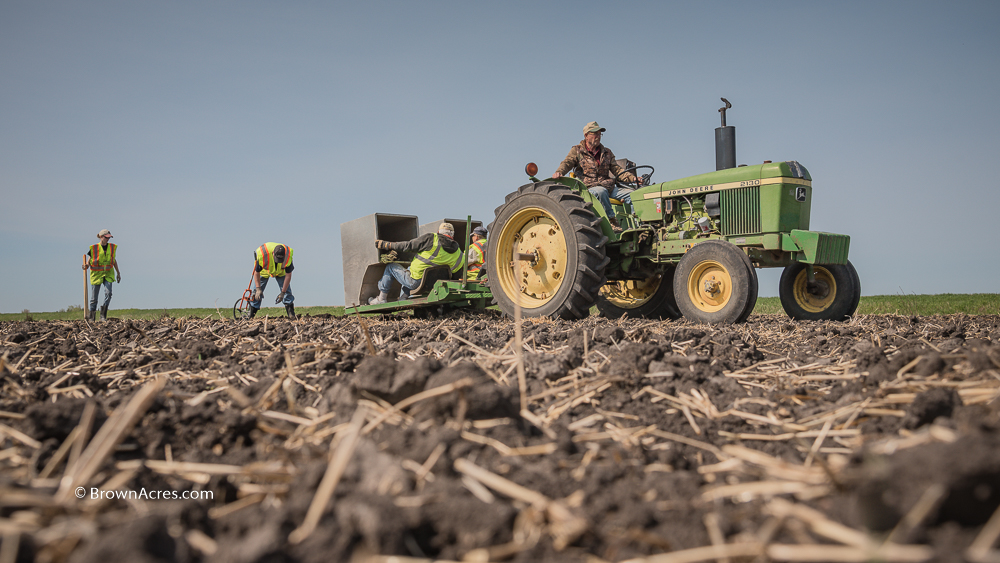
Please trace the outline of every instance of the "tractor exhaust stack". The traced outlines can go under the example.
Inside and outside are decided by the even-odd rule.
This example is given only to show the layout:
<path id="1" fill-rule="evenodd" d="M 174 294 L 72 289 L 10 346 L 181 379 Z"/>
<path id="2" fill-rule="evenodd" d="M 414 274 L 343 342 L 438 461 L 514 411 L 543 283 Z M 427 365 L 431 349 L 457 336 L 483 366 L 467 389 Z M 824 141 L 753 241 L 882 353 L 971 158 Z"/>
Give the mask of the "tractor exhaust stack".
<path id="1" fill-rule="evenodd" d="M 717 170 L 727 169 L 736 167 L 736 150 L 735 127 L 726 125 L 726 110 L 731 108 L 732 104 L 725 98 L 720 98 L 726 105 L 718 110 L 721 115 L 721 127 L 715 129 L 716 162 Z"/>

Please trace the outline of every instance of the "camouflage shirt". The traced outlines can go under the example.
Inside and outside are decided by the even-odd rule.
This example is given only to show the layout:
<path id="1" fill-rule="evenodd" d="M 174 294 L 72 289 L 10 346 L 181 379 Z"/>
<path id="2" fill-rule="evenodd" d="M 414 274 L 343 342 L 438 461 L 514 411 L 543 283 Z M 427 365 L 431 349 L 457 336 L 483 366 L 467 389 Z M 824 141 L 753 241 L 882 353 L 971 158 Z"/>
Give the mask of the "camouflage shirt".
<path id="1" fill-rule="evenodd" d="M 635 176 L 631 173 L 621 174 L 625 171 L 616 161 L 613 152 L 602 144 L 597 146 L 596 154 L 586 150 L 583 140 L 581 143 L 571 148 L 569 153 L 556 170 L 556 174 L 563 175 L 572 169 L 575 173 L 577 178 L 589 187 L 599 185 L 611 189 L 614 185 L 614 181 L 609 171 L 621 176 L 624 181 L 635 181 Z"/>

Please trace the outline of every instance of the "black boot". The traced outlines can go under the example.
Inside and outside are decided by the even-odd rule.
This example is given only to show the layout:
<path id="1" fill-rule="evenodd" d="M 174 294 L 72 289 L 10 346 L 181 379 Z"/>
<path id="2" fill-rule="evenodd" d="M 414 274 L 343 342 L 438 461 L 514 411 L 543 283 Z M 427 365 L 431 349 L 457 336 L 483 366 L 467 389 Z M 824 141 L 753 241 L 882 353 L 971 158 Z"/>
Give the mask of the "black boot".
<path id="1" fill-rule="evenodd" d="M 285 304 L 286 313 L 288 318 L 293 320 L 297 318 L 296 317 L 294 309 L 294 304 Z"/>
<path id="2" fill-rule="evenodd" d="M 250 319 L 254 318 L 254 316 L 258 313 L 259 309 L 250 305 L 248 311 L 244 313 L 245 318 Z"/>
<path id="3" fill-rule="evenodd" d="M 101 320 L 107 320 L 108 305 L 105 305 L 100 308 L 100 316 Z"/>
<path id="4" fill-rule="evenodd" d="M 85 319 L 89 321 L 95 321 L 96 310 L 90 310 L 88 309 Z"/>

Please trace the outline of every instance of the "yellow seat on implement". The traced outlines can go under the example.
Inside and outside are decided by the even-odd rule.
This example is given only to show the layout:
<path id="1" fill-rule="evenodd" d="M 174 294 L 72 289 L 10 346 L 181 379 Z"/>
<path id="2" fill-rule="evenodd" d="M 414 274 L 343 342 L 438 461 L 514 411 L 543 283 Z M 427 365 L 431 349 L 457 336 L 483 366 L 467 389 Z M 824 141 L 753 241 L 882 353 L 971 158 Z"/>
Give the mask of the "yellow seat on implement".
<path id="1" fill-rule="evenodd" d="M 612 198 L 609 198 L 610 203 L 614 205 L 623 205 L 623 202 L 620 200 Z"/>

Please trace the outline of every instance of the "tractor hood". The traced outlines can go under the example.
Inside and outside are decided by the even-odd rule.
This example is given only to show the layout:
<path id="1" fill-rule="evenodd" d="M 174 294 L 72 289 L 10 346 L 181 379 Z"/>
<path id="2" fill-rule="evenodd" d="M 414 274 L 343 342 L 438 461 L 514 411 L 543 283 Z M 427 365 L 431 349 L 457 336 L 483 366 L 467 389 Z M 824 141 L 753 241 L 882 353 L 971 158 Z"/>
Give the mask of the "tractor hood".
<path id="1" fill-rule="evenodd" d="M 647 186 L 633 192 L 632 201 L 638 200 L 693 194 L 774 183 L 793 183 L 805 185 L 811 185 L 811 177 L 807 169 L 795 161 L 776 162 L 726 169 Z"/>

